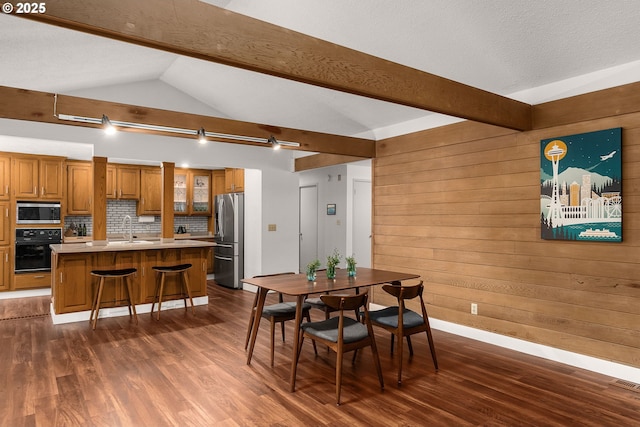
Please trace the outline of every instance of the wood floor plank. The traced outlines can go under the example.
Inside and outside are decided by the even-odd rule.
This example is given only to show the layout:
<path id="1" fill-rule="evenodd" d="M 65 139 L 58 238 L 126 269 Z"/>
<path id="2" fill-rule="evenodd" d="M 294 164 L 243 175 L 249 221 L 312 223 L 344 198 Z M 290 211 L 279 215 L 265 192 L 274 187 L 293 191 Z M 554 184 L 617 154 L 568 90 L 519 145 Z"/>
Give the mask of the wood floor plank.
<path id="1" fill-rule="evenodd" d="M 223 288 L 209 282 L 209 305 L 197 307 L 195 316 L 181 309 L 163 311 L 159 322 L 147 314 L 140 315 L 138 326 L 127 317 L 100 319 L 94 332 L 87 322 L 53 325 L 49 316 L 29 317 L 30 302 L 35 312 L 47 304 L 39 297 L 21 300 L 15 309 L 5 299 L 0 307 L 5 313 L 23 313 L 20 318 L 0 321 L 0 425 L 5 426 L 274 426 L 422 426 L 544 426 L 575 425 L 603 427 L 640 424 L 640 394 L 614 385 L 613 378 L 433 330 L 440 370 L 435 372 L 425 336 L 414 337 L 414 357 L 404 354 L 402 387 L 396 386 L 397 354 L 391 357 L 389 335 L 376 329 L 376 338 L 385 380 L 385 391 L 380 390 L 369 348 L 360 352 L 353 366 L 350 355 L 345 355 L 341 406 L 335 406 L 335 354 L 320 348 L 316 357 L 310 342 L 304 342 L 298 369 L 296 393 L 288 392 L 293 336 L 292 322 L 287 322 L 285 342 L 277 331 L 274 367 L 270 366 L 268 322 L 261 324 L 251 365 L 247 365 L 244 344 L 248 314 L 255 294 Z M 311 310 L 313 319 L 318 320 L 325 314 Z M 275 302 L 275 296 L 268 296 L 268 302 Z"/>

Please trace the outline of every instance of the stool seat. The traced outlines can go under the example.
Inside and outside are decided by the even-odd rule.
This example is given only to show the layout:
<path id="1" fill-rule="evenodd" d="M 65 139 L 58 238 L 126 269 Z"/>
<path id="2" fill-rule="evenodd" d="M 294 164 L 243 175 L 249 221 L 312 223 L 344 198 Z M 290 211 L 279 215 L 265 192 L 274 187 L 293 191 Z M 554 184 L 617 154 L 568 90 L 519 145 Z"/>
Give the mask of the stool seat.
<path id="1" fill-rule="evenodd" d="M 121 277 L 133 274 L 137 272 L 137 268 L 127 268 L 129 269 L 109 270 L 94 270 L 90 273 L 95 276 L 114 277 Z"/>
<path id="2" fill-rule="evenodd" d="M 193 264 L 187 263 L 182 264 L 158 266 L 152 266 L 152 269 L 158 273 L 157 281 L 153 300 L 151 308 L 151 316 L 153 317 L 154 308 L 157 301 L 158 304 L 158 308 L 156 320 L 159 320 L 164 289 L 165 279 L 167 274 L 180 274 L 182 279 L 180 282 L 181 289 L 183 300 L 184 298 L 185 311 L 187 311 L 187 295 L 190 301 L 192 312 L 195 315 L 194 305 L 190 288 L 187 270 L 191 268 Z"/>
<path id="3" fill-rule="evenodd" d="M 188 269 L 192 267 L 192 264 L 188 263 L 187 264 L 183 264 L 170 266 L 153 266 L 152 269 L 159 272 L 180 272 Z"/>
<path id="4" fill-rule="evenodd" d="M 97 320 L 99 316 L 99 312 L 105 280 L 108 278 L 120 279 L 124 282 L 130 318 L 133 313 L 133 316 L 137 325 L 138 322 L 136 310 L 131 298 L 131 285 L 128 277 L 138 272 L 136 268 L 128 268 L 126 269 L 104 270 L 92 270 L 90 274 L 100 278 L 98 286 L 93 301 L 90 317 L 90 324 L 92 324 L 92 329 L 96 329 Z"/>

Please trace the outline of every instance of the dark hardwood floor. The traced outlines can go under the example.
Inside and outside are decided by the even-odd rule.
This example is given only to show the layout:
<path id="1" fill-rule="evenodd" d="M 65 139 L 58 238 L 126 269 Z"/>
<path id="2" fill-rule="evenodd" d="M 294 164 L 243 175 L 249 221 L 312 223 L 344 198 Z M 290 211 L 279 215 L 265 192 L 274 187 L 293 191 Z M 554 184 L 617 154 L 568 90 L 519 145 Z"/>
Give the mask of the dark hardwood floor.
<path id="1" fill-rule="evenodd" d="M 413 338 L 416 353 L 411 361 L 405 358 L 402 387 L 395 385 L 397 363 L 389 354 L 389 335 L 375 330 L 385 381 L 385 391 L 380 391 L 369 348 L 359 353 L 355 366 L 351 365 L 351 355 L 345 356 L 341 407 L 335 407 L 334 354 L 319 347 L 319 356 L 315 358 L 310 341 L 304 344 L 298 371 L 297 391 L 290 394 L 288 386 L 292 337 L 291 321 L 287 326 L 287 341 L 277 340 L 275 367 L 269 365 L 268 323 L 263 321 L 251 366 L 247 366 L 244 346 L 247 318 L 254 294 L 222 288 L 210 282 L 208 306 L 197 307 L 195 317 L 181 309 L 163 311 L 159 322 L 144 313 L 136 326 L 127 317 L 100 319 L 96 331 L 92 331 L 88 322 L 52 326 L 51 317 L 43 313 L 47 297 L 0 301 L 0 376 L 0 426 L 429 426 L 621 426 L 640 425 L 640 394 L 615 385 L 615 379 L 434 330 L 434 335 L 440 371 L 435 374 L 424 335 Z M 324 315 L 316 311 L 313 318 L 319 319 Z"/>

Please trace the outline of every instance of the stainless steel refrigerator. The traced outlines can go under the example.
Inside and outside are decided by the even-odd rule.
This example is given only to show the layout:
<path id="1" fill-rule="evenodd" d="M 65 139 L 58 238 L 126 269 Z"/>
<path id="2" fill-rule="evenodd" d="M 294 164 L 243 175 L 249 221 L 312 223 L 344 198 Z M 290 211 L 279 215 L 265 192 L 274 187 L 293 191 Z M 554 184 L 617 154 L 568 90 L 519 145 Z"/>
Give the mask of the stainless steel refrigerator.
<path id="1" fill-rule="evenodd" d="M 215 231 L 214 239 L 217 244 L 214 248 L 214 272 L 216 282 L 223 286 L 235 289 L 242 289 L 242 282 L 244 271 L 244 193 L 230 193 L 226 194 L 216 195 L 215 204 Z"/>

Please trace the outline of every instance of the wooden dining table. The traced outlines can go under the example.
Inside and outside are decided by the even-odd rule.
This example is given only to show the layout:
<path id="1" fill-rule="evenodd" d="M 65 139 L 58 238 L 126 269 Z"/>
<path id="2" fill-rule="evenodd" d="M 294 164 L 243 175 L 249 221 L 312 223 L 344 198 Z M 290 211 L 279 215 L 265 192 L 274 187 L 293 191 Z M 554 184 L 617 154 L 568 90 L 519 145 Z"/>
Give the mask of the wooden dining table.
<path id="1" fill-rule="evenodd" d="M 293 274 L 247 278 L 243 279 L 244 282 L 258 287 L 258 295 L 248 351 L 247 364 L 251 363 L 252 355 L 266 297 L 269 290 L 296 297 L 295 331 L 291 363 L 290 386 L 290 392 L 295 391 L 295 386 L 299 341 L 299 332 L 302 319 L 302 305 L 307 295 L 350 290 L 386 283 L 399 282 L 419 278 L 416 274 L 358 267 L 356 277 L 348 277 L 347 269 L 337 269 L 335 279 L 328 279 L 323 272 L 319 272 L 315 281 L 308 281 L 306 274 Z"/>

